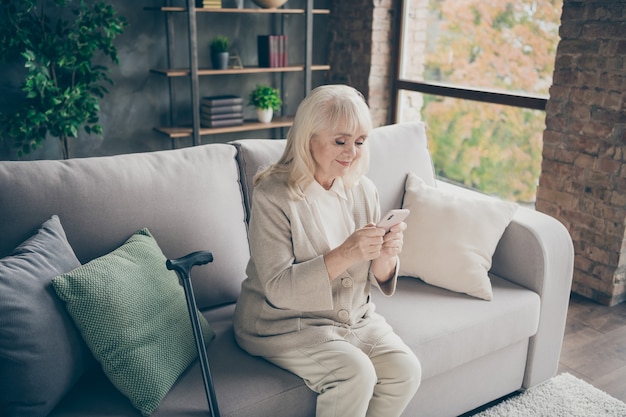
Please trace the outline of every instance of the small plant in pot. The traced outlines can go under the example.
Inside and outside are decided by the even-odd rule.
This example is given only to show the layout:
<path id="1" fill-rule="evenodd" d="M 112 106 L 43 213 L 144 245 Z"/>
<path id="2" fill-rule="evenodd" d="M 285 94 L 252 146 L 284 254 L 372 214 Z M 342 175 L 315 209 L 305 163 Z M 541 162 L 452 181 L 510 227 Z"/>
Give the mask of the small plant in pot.
<path id="1" fill-rule="evenodd" d="M 273 112 L 278 110 L 282 104 L 279 90 L 265 85 L 257 85 L 255 89 L 249 94 L 249 104 L 256 108 L 258 120 L 263 123 L 268 123 L 272 120 Z"/>
<path id="2" fill-rule="evenodd" d="M 229 46 L 230 42 L 228 37 L 220 35 L 213 38 L 210 44 L 211 59 L 212 65 L 214 69 L 226 69 L 228 66 L 229 50 Z"/>

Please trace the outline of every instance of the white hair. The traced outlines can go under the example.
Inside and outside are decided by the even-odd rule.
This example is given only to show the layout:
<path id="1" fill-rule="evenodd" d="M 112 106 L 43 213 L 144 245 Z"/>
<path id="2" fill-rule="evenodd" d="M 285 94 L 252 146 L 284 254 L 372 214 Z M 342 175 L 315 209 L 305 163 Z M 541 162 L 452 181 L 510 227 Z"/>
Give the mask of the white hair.
<path id="1" fill-rule="evenodd" d="M 313 89 L 300 104 L 297 110 L 293 124 L 288 133 L 286 147 L 279 161 L 257 174 L 254 181 L 255 185 L 268 176 L 277 173 L 288 173 L 288 187 L 291 194 L 303 199 L 302 191 L 310 182 L 314 181 L 315 164 L 311 152 L 311 139 L 316 135 L 329 131 L 353 132 L 367 135 L 372 129 L 372 123 L 370 111 L 362 94 L 355 89 L 345 85 L 325 85 Z M 366 172 L 369 164 L 369 151 L 366 141 L 361 150 L 361 156 L 350 168 L 349 173 L 342 178 L 346 187 L 353 187 Z"/>

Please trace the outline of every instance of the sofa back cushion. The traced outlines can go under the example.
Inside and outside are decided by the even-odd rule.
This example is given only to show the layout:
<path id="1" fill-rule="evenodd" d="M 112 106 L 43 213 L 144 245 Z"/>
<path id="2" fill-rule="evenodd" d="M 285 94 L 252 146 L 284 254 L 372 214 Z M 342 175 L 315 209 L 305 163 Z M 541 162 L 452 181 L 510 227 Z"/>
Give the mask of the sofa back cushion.
<path id="1" fill-rule="evenodd" d="M 199 309 L 235 301 L 239 293 L 249 255 L 246 224 L 234 147 L 224 144 L 212 144 L 191 148 L 135 154 L 56 161 L 0 161 L 0 237 L 0 257 L 5 256 L 52 215 L 57 214 L 64 226 L 68 240 L 80 261 L 84 263 L 109 252 L 118 247 L 136 231 L 145 227 L 149 228 L 166 256 L 173 259 L 193 251 L 206 250 L 213 252 L 214 263 L 194 268 L 192 275 Z"/>
<path id="2" fill-rule="evenodd" d="M 251 198 L 253 190 L 253 178 L 260 169 L 265 168 L 277 161 L 281 156 L 284 150 L 286 143 L 285 139 L 244 139 L 231 142 L 237 149 L 237 160 L 239 165 L 241 181 L 246 207 L 247 216 L 249 216 Z"/>
<path id="3" fill-rule="evenodd" d="M 401 208 L 406 175 L 411 172 L 423 179 L 425 183 L 431 186 L 435 186 L 435 180 L 432 162 L 428 148 L 424 124 L 420 122 L 407 122 L 374 128 L 369 137 L 370 155 L 370 167 L 367 175 L 375 184 L 379 190 L 381 208 L 383 212 L 391 208 Z M 275 162 L 280 158 L 285 146 L 286 140 L 265 140 L 249 139 L 230 142 L 238 148 L 237 157 L 241 171 L 242 185 L 246 201 L 246 207 L 249 213 L 249 203 L 253 188 L 252 179 L 258 170 Z"/>
<path id="4" fill-rule="evenodd" d="M 409 172 L 414 173 L 430 186 L 435 186 L 435 180 L 432 162 L 427 145 L 427 138 L 425 132 L 425 125 L 421 122 L 407 122 L 374 128 L 369 137 L 370 155 L 370 167 L 367 175 L 376 185 L 379 193 L 381 210 L 383 213 L 389 209 L 402 207 L 402 202 L 406 177 Z"/>

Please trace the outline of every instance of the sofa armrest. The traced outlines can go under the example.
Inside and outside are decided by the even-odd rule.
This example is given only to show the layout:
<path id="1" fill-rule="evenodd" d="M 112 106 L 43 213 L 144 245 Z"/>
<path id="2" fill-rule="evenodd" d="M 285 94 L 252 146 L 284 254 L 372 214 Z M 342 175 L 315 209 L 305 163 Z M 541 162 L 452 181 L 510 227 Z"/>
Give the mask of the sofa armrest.
<path id="1" fill-rule="evenodd" d="M 553 217 L 521 206 L 502 236 L 492 260 L 492 267 L 490 272 L 533 291 L 541 297 L 541 311 L 537 333 L 531 338 L 523 387 L 528 388 L 552 377 L 557 371 L 566 321 L 573 274 L 574 250 L 571 238 L 566 228 Z M 438 187 L 452 192 L 481 194 L 439 181 Z"/>
<path id="2" fill-rule="evenodd" d="M 523 386 L 528 388 L 552 377 L 557 371 L 566 321 L 573 274 L 574 250 L 571 238 L 565 227 L 555 219 L 545 214 L 521 207 L 501 239 L 494 255 L 492 263 L 492 272 L 500 276 L 534 291 L 541 297 L 541 313 L 537 332 L 530 342 L 526 371 Z"/>

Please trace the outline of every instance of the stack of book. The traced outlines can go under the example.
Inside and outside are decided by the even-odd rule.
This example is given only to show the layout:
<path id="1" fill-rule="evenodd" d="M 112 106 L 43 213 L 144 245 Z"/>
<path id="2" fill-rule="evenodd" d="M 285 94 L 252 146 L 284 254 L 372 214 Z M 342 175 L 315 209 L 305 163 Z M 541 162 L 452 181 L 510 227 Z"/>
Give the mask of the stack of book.
<path id="1" fill-rule="evenodd" d="M 288 66 L 287 41 L 287 35 L 258 35 L 257 39 L 259 67 L 284 67 Z"/>
<path id="2" fill-rule="evenodd" d="M 222 8 L 222 0 L 196 0 L 196 5 L 197 7 L 208 8 Z"/>
<path id="3" fill-rule="evenodd" d="M 243 124 L 243 98 L 235 95 L 223 95 L 219 96 L 209 96 L 201 98 L 200 108 L 201 122 L 202 126 L 207 127 L 219 127 L 240 125 Z"/>

